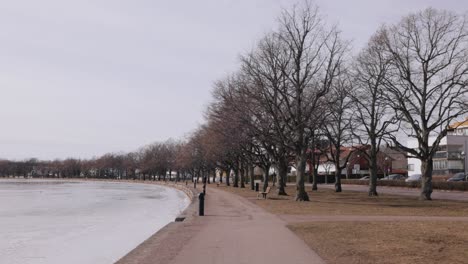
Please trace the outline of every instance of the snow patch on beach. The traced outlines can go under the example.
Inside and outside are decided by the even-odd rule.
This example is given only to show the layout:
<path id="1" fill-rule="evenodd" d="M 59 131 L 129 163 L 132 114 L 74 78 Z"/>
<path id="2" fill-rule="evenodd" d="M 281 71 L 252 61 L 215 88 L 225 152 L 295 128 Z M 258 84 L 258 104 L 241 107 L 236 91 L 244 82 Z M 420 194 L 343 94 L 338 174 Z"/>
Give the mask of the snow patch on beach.
<path id="1" fill-rule="evenodd" d="M 182 211 L 187 207 L 190 201 L 183 192 L 170 188 L 146 184 L 95 182 L 74 182 L 31 180 L 0 180 L 0 263 L 25 264 L 99 263 L 113 263 L 119 259 L 157 231 L 173 220 Z"/>

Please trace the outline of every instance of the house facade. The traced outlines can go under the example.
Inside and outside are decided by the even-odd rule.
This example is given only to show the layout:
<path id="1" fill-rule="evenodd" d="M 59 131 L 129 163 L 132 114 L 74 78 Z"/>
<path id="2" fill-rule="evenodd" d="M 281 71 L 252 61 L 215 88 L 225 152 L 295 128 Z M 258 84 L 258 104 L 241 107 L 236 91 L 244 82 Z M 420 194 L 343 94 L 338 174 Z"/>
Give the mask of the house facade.
<path id="1" fill-rule="evenodd" d="M 359 145 L 361 146 L 345 147 L 341 147 L 340 164 L 346 164 L 345 168 L 341 171 L 342 178 L 349 178 L 347 177 L 358 178 L 370 174 L 369 163 L 368 158 L 362 153 L 368 151 L 371 147 L 368 145 Z M 405 155 L 398 151 L 387 148 L 381 148 L 377 155 L 377 173 L 380 178 L 390 174 L 397 173 L 406 175 L 407 171 L 407 160 Z M 328 175 L 335 173 L 335 167 L 334 163 L 329 161 L 330 159 L 326 156 L 331 154 L 327 153 L 320 157 L 318 169 L 318 173 Z"/>
<path id="2" fill-rule="evenodd" d="M 451 125 L 447 135 L 441 141 L 438 149 L 433 158 L 433 176 L 450 176 L 458 172 L 463 172 L 468 166 L 468 158 L 465 156 L 468 151 L 468 118 L 464 121 L 455 123 Z M 421 160 L 413 158 L 408 158 L 408 167 L 409 175 L 421 173 Z M 417 140 L 409 140 L 407 145 L 411 148 L 418 148 Z M 430 137 L 430 144 L 434 143 L 435 137 Z"/>
<path id="3" fill-rule="evenodd" d="M 389 159 L 390 165 L 390 171 L 388 171 L 388 167 L 386 167 L 387 169 L 388 174 L 398 174 L 407 175 L 408 173 L 408 160 L 404 152 L 387 147 L 381 150 Z M 388 164 L 388 162 L 384 162 L 384 166 Z"/>

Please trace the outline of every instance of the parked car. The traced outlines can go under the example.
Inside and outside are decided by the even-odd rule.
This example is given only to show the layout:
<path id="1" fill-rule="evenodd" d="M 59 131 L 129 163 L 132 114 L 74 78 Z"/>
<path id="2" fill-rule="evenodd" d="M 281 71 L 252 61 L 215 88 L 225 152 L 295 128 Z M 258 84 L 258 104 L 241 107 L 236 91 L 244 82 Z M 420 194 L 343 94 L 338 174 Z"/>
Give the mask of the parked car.
<path id="1" fill-rule="evenodd" d="M 387 176 L 383 178 L 381 179 L 383 180 L 402 180 L 406 178 L 404 175 L 398 174 L 392 174 Z"/>
<path id="2" fill-rule="evenodd" d="M 448 182 L 454 182 L 463 181 L 467 181 L 467 176 L 468 176 L 467 174 L 466 176 L 464 172 L 462 172 L 454 174 L 451 178 L 447 179 Z"/>
<path id="3" fill-rule="evenodd" d="M 422 175 L 420 174 L 412 174 L 414 175 L 410 175 L 405 181 L 406 182 L 416 182 L 421 181 Z"/>
<path id="4" fill-rule="evenodd" d="M 370 178 L 370 176 L 365 176 L 361 178 L 358 179 L 361 180 L 369 180 Z"/>

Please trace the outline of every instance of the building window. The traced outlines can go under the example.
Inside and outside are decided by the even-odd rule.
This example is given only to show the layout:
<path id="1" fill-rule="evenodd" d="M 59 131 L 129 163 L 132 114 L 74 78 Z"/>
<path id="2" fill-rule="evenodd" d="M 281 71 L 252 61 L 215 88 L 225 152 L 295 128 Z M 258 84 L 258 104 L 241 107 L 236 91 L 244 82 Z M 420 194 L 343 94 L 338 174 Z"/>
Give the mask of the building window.
<path id="1" fill-rule="evenodd" d="M 445 160 L 437 160 L 439 161 L 434 161 L 433 166 L 434 169 L 437 170 L 443 170 L 447 169 L 447 161 Z"/>
<path id="2" fill-rule="evenodd" d="M 414 171 L 414 164 L 408 164 L 408 171 Z"/>

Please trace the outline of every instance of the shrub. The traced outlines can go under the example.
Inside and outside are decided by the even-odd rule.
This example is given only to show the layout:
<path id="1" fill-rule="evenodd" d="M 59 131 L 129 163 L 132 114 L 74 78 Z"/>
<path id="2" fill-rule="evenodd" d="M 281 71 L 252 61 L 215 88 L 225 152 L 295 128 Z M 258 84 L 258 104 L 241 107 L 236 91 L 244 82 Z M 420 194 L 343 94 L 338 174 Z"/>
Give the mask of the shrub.
<path id="1" fill-rule="evenodd" d="M 468 191 L 468 182 L 457 182 L 437 181 L 433 181 L 433 189 L 442 190 Z M 420 188 L 421 186 L 420 182 L 406 182 L 403 180 L 379 180 L 377 183 L 378 186 L 402 187 L 413 188 Z M 349 180 L 343 179 L 342 182 L 344 184 L 365 185 L 369 185 L 369 180 Z"/>

